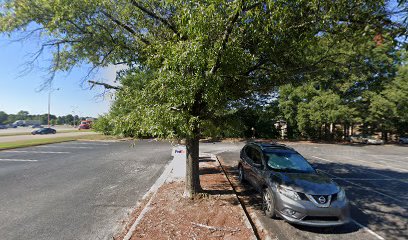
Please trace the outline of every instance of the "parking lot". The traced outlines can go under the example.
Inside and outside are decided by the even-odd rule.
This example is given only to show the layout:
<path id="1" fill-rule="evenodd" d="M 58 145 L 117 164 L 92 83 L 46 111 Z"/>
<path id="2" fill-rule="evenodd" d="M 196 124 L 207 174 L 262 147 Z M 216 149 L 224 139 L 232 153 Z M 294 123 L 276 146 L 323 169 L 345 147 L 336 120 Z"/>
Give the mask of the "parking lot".
<path id="1" fill-rule="evenodd" d="M 5 240 L 36 239 L 112 239 L 115 233 L 120 231 L 129 214 L 161 174 L 165 166 L 170 159 L 171 147 L 170 143 L 141 141 L 136 142 L 134 146 L 132 141 L 121 142 L 93 141 L 74 141 L 62 143 L 0 151 L 0 238 Z"/>
<path id="2" fill-rule="evenodd" d="M 352 222 L 350 224 L 334 228 L 317 228 L 303 227 L 289 224 L 279 219 L 269 219 L 262 214 L 259 195 L 253 191 L 250 186 L 237 186 L 238 193 L 243 200 L 252 209 L 269 232 L 279 239 L 408 239 L 408 146 L 390 145 L 377 146 L 363 145 L 313 144 L 312 143 L 288 143 L 309 160 L 318 169 L 329 176 L 335 181 L 346 189 L 346 194 L 351 203 Z M 239 150 L 221 153 L 220 157 L 225 161 L 227 171 L 232 179 L 236 179 L 236 164 L 239 157 Z"/>

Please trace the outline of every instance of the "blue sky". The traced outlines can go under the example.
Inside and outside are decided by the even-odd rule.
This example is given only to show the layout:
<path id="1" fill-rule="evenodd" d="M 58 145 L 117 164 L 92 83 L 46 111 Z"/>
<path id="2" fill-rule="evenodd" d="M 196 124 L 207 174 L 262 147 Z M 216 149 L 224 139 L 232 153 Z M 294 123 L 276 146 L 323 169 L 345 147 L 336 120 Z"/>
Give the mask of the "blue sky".
<path id="1" fill-rule="evenodd" d="M 39 92 L 38 90 L 46 78 L 47 72 L 44 68 L 48 67 L 48 61 L 50 58 L 50 53 L 45 52 L 37 62 L 32 70 L 24 74 L 21 73 L 26 68 L 26 64 L 30 57 L 29 55 L 36 52 L 39 48 L 39 44 L 37 40 L 28 40 L 21 42 L 12 42 L 11 38 L 0 34 L 0 111 L 4 111 L 9 114 L 16 113 L 21 110 L 29 111 L 30 114 L 42 114 L 48 112 L 48 91 L 43 91 Z M 91 116 L 95 117 L 109 111 L 110 100 L 110 96 L 100 97 L 104 90 L 99 87 L 89 90 L 89 86 L 85 84 L 81 86 L 82 79 L 88 72 L 89 67 L 85 65 L 74 69 L 69 73 L 62 72 L 57 74 L 52 88 L 59 88 L 60 90 L 52 92 L 51 99 L 51 114 L 60 115 L 72 114 L 74 112 L 81 116 Z M 109 68 L 100 71 L 94 78 L 98 80 L 102 80 L 110 82 L 114 80 L 115 72 L 113 68 Z"/>

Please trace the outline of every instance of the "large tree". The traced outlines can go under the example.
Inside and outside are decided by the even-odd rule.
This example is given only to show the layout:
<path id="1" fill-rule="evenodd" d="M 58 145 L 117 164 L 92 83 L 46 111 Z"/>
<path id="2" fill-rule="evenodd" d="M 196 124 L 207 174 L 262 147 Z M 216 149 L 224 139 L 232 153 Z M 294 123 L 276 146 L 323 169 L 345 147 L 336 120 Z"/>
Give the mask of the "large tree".
<path id="1" fill-rule="evenodd" d="M 1 124 L 5 123 L 8 118 L 8 114 L 3 111 L 0 111 L 0 124 Z"/>
<path id="2" fill-rule="evenodd" d="M 124 64 L 127 68 L 118 75 L 122 84 L 117 94 L 118 102 L 114 108 L 124 114 L 118 121 L 122 124 L 124 131 L 131 131 L 140 134 L 146 133 L 161 137 L 180 137 L 186 139 L 187 157 L 186 193 L 190 196 L 200 191 L 198 157 L 200 132 L 203 125 L 217 121 L 227 112 L 243 105 L 245 99 L 256 99 L 282 83 L 306 81 L 305 75 L 324 70 L 326 65 L 338 57 L 319 47 L 322 37 L 334 43 L 346 39 L 358 45 L 359 35 L 376 33 L 384 27 L 395 30 L 394 34 L 401 34 L 405 31 L 391 21 L 385 9 L 385 2 L 376 0 L 337 1 L 321 0 L 246 0 L 227 1 L 223 0 L 192 1 L 170 0 L 163 1 L 143 0 L 7 0 L 0 8 L 0 30 L 4 32 L 27 29 L 31 35 L 42 36 L 43 43 L 39 53 L 49 47 L 53 49 L 54 57 L 51 72 L 59 70 L 69 70 L 74 66 L 86 62 L 97 68 L 115 64 Z"/>

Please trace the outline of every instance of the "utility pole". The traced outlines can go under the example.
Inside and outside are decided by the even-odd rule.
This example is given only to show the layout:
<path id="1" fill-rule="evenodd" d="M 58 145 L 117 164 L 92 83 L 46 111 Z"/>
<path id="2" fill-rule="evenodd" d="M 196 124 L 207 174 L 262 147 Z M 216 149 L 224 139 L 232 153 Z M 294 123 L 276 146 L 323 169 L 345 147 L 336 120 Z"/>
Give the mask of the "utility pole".
<path id="1" fill-rule="evenodd" d="M 50 87 L 48 98 L 48 128 L 50 128 L 50 113 L 51 97 L 51 92 L 60 90 L 60 88 L 52 89 L 54 88 Z"/>
<path id="2" fill-rule="evenodd" d="M 76 125 L 76 121 L 75 110 L 78 109 L 78 106 L 71 106 L 73 115 L 74 120 L 73 118 L 73 126 L 75 129 Z"/>

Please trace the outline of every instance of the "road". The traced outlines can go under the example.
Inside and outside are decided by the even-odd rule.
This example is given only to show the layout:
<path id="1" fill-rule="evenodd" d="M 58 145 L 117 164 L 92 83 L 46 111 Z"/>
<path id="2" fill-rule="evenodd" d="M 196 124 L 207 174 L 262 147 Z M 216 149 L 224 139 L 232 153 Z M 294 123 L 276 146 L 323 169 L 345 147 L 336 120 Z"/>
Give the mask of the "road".
<path id="1" fill-rule="evenodd" d="M 393 145 L 375 146 L 297 143 L 287 143 L 303 155 L 320 170 L 329 176 L 346 189 L 346 193 L 351 203 L 352 208 L 351 212 L 353 220 L 349 225 L 333 228 L 317 228 L 303 227 L 289 224 L 279 219 L 270 219 L 263 215 L 260 206 L 260 196 L 249 186 L 243 186 L 237 183 L 238 194 L 245 201 L 248 208 L 252 208 L 256 215 L 267 229 L 279 239 L 371 239 L 408 239 L 408 146 L 397 146 Z M 221 153 L 217 150 L 220 156 L 224 161 L 231 178 L 236 180 L 237 173 L 236 164 L 239 157 L 239 150 L 230 149 Z"/>
<path id="2" fill-rule="evenodd" d="M 18 134 L 27 133 L 27 134 L 31 133 L 32 130 L 35 130 L 31 127 L 16 127 L 18 128 L 14 128 L 0 129 L 0 137 L 2 134 L 6 134 L 8 135 L 16 133 Z M 76 130 L 78 129 L 71 126 L 65 125 L 67 126 L 61 125 L 51 126 L 58 131 L 63 131 Z M 43 125 L 44 127 L 48 127 L 47 125 Z"/>
<path id="3" fill-rule="evenodd" d="M 79 132 L 56 133 L 56 134 L 36 135 L 26 135 L 6 136 L 0 136 L 0 143 L 11 142 L 28 140 L 43 139 L 55 138 L 66 137 L 74 137 L 81 136 L 98 134 L 94 132 L 77 131 Z"/>
<path id="4" fill-rule="evenodd" d="M 132 142 L 95 142 L 77 141 L 10 150 L 0 151 L 0 238 L 6 240 L 17 239 L 42 239 L 112 239 L 113 234 L 122 229 L 122 220 L 126 219 L 129 213 L 162 173 L 164 167 L 171 158 L 171 147 L 169 143 L 141 141 L 132 146 Z"/>

